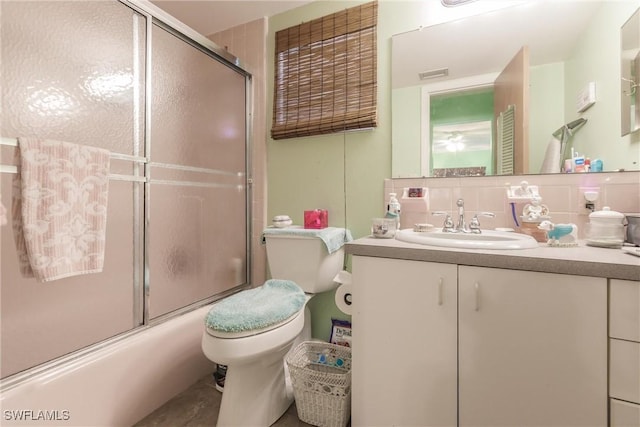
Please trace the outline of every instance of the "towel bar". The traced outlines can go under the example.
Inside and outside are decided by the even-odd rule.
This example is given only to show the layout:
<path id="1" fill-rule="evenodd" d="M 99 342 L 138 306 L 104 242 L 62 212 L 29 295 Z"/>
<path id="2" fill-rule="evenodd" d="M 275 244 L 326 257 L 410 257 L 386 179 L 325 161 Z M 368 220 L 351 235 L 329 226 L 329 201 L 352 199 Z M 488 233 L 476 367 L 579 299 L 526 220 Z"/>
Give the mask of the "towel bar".
<path id="1" fill-rule="evenodd" d="M 112 152 L 110 155 L 112 159 L 121 160 L 126 160 L 138 163 L 145 163 L 149 160 L 146 157 L 136 156 L 125 154 Z M 18 140 L 15 138 L 1 137 L 0 145 L 9 146 L 18 146 Z"/>
<path id="2" fill-rule="evenodd" d="M 109 154 L 111 158 L 117 160 L 124 160 L 139 163 L 145 163 L 148 161 L 146 157 L 135 156 L 113 152 Z M 138 182 L 148 182 L 145 176 L 139 176 L 116 174 L 110 174 L 108 179 L 112 180 Z M 18 147 L 18 140 L 15 138 L 1 137 L 0 141 L 0 145 Z M 0 173 L 10 173 L 14 174 L 17 173 L 17 166 L 11 165 L 0 164 Z"/>

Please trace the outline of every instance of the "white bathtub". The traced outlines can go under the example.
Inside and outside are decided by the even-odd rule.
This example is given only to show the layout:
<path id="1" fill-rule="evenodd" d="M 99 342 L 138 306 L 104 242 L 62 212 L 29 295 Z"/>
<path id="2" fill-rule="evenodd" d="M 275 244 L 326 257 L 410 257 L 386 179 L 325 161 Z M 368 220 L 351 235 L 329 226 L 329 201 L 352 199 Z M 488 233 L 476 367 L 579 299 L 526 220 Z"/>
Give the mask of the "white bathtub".
<path id="1" fill-rule="evenodd" d="M 0 397 L 0 426 L 131 426 L 214 369 L 214 364 L 202 354 L 201 343 L 205 316 L 210 307 L 205 306 L 131 336 L 60 367 L 46 371 L 3 393 Z"/>

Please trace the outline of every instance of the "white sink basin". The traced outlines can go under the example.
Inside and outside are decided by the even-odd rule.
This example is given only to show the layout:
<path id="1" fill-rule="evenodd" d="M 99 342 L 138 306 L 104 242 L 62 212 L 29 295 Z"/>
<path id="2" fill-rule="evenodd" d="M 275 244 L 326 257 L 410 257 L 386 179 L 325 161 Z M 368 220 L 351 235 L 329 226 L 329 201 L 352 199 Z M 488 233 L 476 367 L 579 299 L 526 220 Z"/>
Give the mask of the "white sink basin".
<path id="1" fill-rule="evenodd" d="M 455 248 L 478 249 L 521 249 L 534 248 L 538 247 L 538 242 L 532 237 L 528 235 L 512 232 L 488 230 L 483 230 L 481 234 L 441 232 L 441 230 L 430 232 L 416 232 L 411 229 L 404 229 L 397 231 L 395 238 L 401 241 L 426 245 Z"/>

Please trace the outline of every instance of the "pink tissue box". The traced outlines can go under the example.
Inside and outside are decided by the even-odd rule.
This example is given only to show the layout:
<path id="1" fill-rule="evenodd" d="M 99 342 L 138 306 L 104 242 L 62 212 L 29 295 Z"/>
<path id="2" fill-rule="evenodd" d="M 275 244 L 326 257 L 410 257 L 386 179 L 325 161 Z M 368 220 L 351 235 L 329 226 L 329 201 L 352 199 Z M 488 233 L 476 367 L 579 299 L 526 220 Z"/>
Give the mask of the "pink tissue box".
<path id="1" fill-rule="evenodd" d="M 304 211 L 304 229 L 320 229 L 328 227 L 328 211 L 321 209 L 315 209 L 317 210 Z"/>

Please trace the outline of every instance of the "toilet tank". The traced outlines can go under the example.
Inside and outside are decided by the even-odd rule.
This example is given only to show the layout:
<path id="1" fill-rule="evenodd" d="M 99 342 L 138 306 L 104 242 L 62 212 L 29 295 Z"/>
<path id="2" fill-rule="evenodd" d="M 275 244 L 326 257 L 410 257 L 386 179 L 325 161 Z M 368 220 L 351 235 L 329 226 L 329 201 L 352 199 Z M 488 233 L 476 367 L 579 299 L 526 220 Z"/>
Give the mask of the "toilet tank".
<path id="1" fill-rule="evenodd" d="M 282 235 L 265 235 L 268 264 L 272 278 L 290 280 L 295 282 L 307 293 L 320 293 L 334 289 L 339 285 L 332 280 L 338 272 L 343 269 L 344 247 L 330 254 L 329 254 L 325 244 L 321 239 L 315 237 Z"/>

